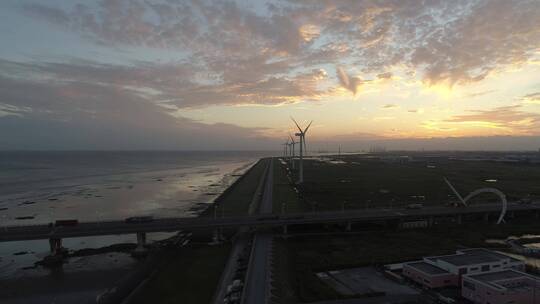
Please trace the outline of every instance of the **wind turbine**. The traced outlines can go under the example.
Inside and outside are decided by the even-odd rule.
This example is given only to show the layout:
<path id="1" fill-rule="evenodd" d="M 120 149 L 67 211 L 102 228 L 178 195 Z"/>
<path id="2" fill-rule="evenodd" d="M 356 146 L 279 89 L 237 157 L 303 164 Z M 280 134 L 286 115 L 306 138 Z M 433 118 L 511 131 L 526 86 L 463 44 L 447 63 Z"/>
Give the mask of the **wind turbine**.
<path id="1" fill-rule="evenodd" d="M 288 138 L 286 142 L 282 144 L 284 147 L 284 153 L 283 155 L 285 159 L 286 159 L 286 158 L 288 154 L 288 144 L 289 146 Z"/>
<path id="2" fill-rule="evenodd" d="M 305 129 L 300 128 L 299 124 L 291 117 L 291 118 L 296 125 L 299 131 L 298 133 L 295 133 L 295 136 L 299 136 L 300 138 L 300 148 L 299 155 L 300 159 L 299 164 L 299 178 L 298 183 L 303 183 L 303 153 L 304 149 L 305 149 L 307 153 L 306 141 L 305 140 L 305 135 L 310 127 L 313 121 L 311 121 Z"/>
<path id="3" fill-rule="evenodd" d="M 291 159 L 292 165 L 293 170 L 295 168 L 295 164 L 294 160 L 295 156 L 295 145 L 299 142 L 295 142 L 294 138 L 293 136 L 289 134 L 289 136 L 291 140 L 292 152 L 291 150 L 292 154 Z"/>

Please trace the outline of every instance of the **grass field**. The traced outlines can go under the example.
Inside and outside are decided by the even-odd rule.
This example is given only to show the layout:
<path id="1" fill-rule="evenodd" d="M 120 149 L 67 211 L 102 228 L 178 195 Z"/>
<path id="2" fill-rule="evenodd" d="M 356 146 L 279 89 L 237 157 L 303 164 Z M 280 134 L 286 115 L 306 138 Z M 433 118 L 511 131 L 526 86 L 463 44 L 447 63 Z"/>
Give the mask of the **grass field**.
<path id="1" fill-rule="evenodd" d="M 321 160 L 311 159 L 305 160 L 305 181 L 298 195 L 291 180 L 297 180 L 296 171 L 290 171 L 284 166 L 277 164 L 274 181 L 274 212 L 280 213 L 280 202 L 287 202 L 287 211 L 313 211 L 391 207 L 401 207 L 412 202 L 420 202 L 427 205 L 444 204 L 456 199 L 442 178 L 449 178 L 463 196 L 480 187 L 493 187 L 502 190 L 511 201 L 526 197 L 530 194 L 532 199 L 540 197 L 540 166 L 535 164 L 503 163 L 498 162 L 451 160 L 446 157 L 436 157 L 417 161 L 385 160 L 356 155 L 338 157 Z M 427 255 L 448 254 L 462 247 L 490 247 L 484 240 L 494 238 L 505 238 L 512 235 L 537 234 L 540 229 L 540 223 L 535 220 L 516 218 L 503 225 L 465 223 L 461 225 L 448 224 L 436 225 L 432 229 L 367 231 L 349 235 L 337 234 L 290 237 L 276 241 L 274 267 L 276 303 L 312 302 L 344 298 L 316 277 L 315 272 L 415 260 Z M 498 203 L 498 197 L 486 195 L 475 199 L 471 203 L 486 202 Z M 494 182 L 485 181 L 492 179 L 498 180 Z"/>
<path id="2" fill-rule="evenodd" d="M 279 214 L 280 213 L 293 213 L 305 211 L 308 207 L 303 200 L 299 199 L 298 193 L 295 190 L 293 181 L 290 177 L 290 173 L 286 165 L 282 164 L 277 158 L 274 162 L 274 176 L 273 199 L 273 213 Z"/>
<path id="3" fill-rule="evenodd" d="M 154 303 L 159 304 L 178 303 L 195 304 L 211 302 L 216 286 L 226 262 L 230 247 L 229 243 L 217 246 L 199 245 L 194 245 L 178 249 L 169 253 L 175 257 L 161 269 L 159 269 L 157 275 L 151 279 L 132 303 L 133 304 Z"/>
<path id="4" fill-rule="evenodd" d="M 305 161 L 305 182 L 302 187 L 305 204 L 317 210 L 337 210 L 344 207 L 352 209 L 378 207 L 390 208 L 419 202 L 426 205 L 445 204 L 456 199 L 442 177 L 447 177 L 463 196 L 476 189 L 483 187 L 494 187 L 504 192 L 509 200 L 515 200 L 527 197 L 540 197 L 540 164 L 501 163 L 497 162 L 450 160 L 442 157 L 408 162 L 388 161 L 362 156 L 343 156 L 338 159 L 315 160 L 311 159 Z M 499 202 L 495 195 L 485 194 L 473 199 L 472 203 L 480 201 Z M 486 180 L 497 180 L 490 183 Z"/>
<path id="5" fill-rule="evenodd" d="M 218 217 L 223 216 L 235 216 L 248 214 L 249 206 L 252 200 L 255 191 L 264 172 L 268 159 L 262 159 L 257 163 L 243 176 L 222 195 L 216 200 L 216 206 L 211 206 L 200 215 L 203 216 L 214 216 L 214 208 L 217 207 L 216 214 Z"/>

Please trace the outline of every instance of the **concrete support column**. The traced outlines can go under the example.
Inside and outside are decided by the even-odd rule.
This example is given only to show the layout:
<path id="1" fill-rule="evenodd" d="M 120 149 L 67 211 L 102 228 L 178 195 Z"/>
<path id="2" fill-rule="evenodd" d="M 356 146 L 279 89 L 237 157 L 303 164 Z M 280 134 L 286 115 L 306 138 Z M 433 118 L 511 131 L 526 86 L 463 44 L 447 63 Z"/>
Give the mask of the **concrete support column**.
<path id="1" fill-rule="evenodd" d="M 509 212 L 508 217 L 513 219 L 514 217 L 515 219 L 515 213 L 516 212 L 513 211 Z"/>
<path id="2" fill-rule="evenodd" d="M 144 232 L 138 232 L 136 233 L 137 239 L 137 246 L 135 250 L 131 253 L 132 256 L 136 258 L 141 258 L 145 257 L 148 253 L 147 249 L 145 248 L 146 242 L 146 233 Z"/>
<path id="3" fill-rule="evenodd" d="M 432 227 L 434 224 L 434 217 L 432 216 L 431 215 L 428 219 L 428 227 Z"/>
<path id="4" fill-rule="evenodd" d="M 346 231 L 350 232 L 352 229 L 352 224 L 351 222 L 347 222 L 346 227 Z"/>
<path id="5" fill-rule="evenodd" d="M 486 223 L 489 222 L 489 213 L 485 213 L 484 216 L 484 220 Z"/>
<path id="6" fill-rule="evenodd" d="M 288 234 L 288 226 L 287 225 L 283 225 L 283 234 L 286 235 Z"/>
<path id="7" fill-rule="evenodd" d="M 62 251 L 62 239 L 60 238 L 52 238 L 48 240 L 50 241 L 49 242 L 51 255 L 57 255 L 61 253 Z"/>
<path id="8" fill-rule="evenodd" d="M 460 214 L 456 216 L 456 220 L 457 224 L 461 225 L 462 223 L 462 215 Z"/>
<path id="9" fill-rule="evenodd" d="M 136 251 L 143 251 L 145 250 L 144 246 L 146 245 L 146 233 L 144 232 L 137 232 L 137 246 Z"/>
<path id="10" fill-rule="evenodd" d="M 218 243 L 223 240 L 224 240 L 222 229 L 223 228 L 216 228 L 213 232 L 213 239 L 214 243 Z"/>
<path id="11" fill-rule="evenodd" d="M 540 215 L 539 211 L 535 211 L 535 218 L 539 218 L 540 216 Z"/>

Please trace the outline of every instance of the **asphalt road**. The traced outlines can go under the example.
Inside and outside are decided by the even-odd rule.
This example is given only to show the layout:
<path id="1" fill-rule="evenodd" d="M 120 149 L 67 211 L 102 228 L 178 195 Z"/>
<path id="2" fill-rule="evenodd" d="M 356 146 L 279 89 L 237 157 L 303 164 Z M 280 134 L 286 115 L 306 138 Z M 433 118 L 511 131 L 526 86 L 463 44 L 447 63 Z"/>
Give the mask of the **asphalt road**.
<path id="1" fill-rule="evenodd" d="M 244 250 L 248 245 L 248 238 L 252 238 L 248 233 L 248 227 L 240 227 L 234 239 L 233 246 L 226 265 L 223 271 L 222 276 L 218 285 L 217 291 L 214 297 L 213 304 L 222 304 L 226 296 L 228 286 L 232 284 L 235 272 L 237 271 L 239 264 L 238 259 L 241 257 Z M 256 190 L 253 194 L 249 209 L 249 214 L 254 214 L 260 203 L 265 186 L 265 182 L 270 162 L 269 160 L 262 160 L 267 162 L 265 170 L 261 176 Z"/>
<path id="2" fill-rule="evenodd" d="M 252 250 L 249 263 L 248 270 L 243 297 L 243 303 L 248 304 L 262 304 L 267 303 L 270 298 L 270 262 L 273 236 L 268 233 L 257 233 L 254 238 Z M 270 162 L 267 172 L 266 181 L 262 198 L 259 208 L 259 213 L 262 215 L 272 213 L 273 173 L 273 158 Z"/>

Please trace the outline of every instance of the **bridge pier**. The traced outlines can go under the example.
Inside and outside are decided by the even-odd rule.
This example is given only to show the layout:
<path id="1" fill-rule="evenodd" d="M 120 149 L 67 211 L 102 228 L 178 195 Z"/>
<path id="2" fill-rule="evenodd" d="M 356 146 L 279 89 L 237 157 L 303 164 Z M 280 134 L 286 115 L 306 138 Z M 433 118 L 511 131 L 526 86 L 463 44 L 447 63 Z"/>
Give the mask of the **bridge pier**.
<path id="1" fill-rule="evenodd" d="M 346 227 L 346 231 L 349 232 L 352 230 L 352 224 L 351 222 L 347 222 Z"/>
<path id="2" fill-rule="evenodd" d="M 485 213 L 484 216 L 484 222 L 488 223 L 489 221 L 489 213 Z"/>
<path id="3" fill-rule="evenodd" d="M 213 243 L 217 243 L 216 244 L 224 240 L 223 231 L 222 233 L 222 228 L 215 228 L 213 232 Z"/>
<path id="4" fill-rule="evenodd" d="M 462 223 L 462 215 L 460 214 L 456 216 L 456 223 L 459 225 L 463 224 Z"/>
<path id="5" fill-rule="evenodd" d="M 137 245 L 136 249 L 132 252 L 132 256 L 137 257 L 142 257 L 146 256 L 147 252 L 147 249 L 145 248 L 146 244 L 146 233 L 144 232 L 138 232 L 136 233 L 137 241 Z"/>
<path id="6" fill-rule="evenodd" d="M 50 251 L 50 255 L 46 256 L 42 261 L 40 261 L 41 264 L 47 267 L 58 267 L 62 265 L 66 251 L 66 249 L 62 247 L 62 239 L 60 238 L 51 238 L 49 239 Z"/>
<path id="7" fill-rule="evenodd" d="M 283 225 L 283 234 L 286 235 L 288 234 L 288 226 L 287 225 Z"/>
<path id="8" fill-rule="evenodd" d="M 62 239 L 60 238 L 50 238 L 49 241 L 51 255 L 54 256 L 62 254 L 64 251 L 64 249 L 62 247 Z"/>

